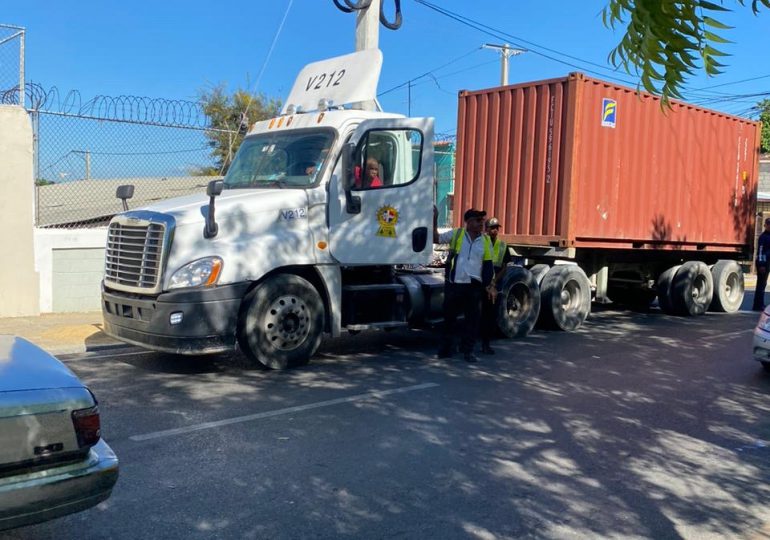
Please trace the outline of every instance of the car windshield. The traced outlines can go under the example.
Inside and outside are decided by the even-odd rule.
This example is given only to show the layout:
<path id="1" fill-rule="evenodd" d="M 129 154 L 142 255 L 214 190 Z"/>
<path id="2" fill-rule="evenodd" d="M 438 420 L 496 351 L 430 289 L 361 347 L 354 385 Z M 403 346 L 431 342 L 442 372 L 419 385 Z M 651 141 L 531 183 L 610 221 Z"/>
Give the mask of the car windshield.
<path id="1" fill-rule="evenodd" d="M 242 144 L 224 179 L 226 189 L 232 189 L 271 187 L 305 187 L 315 184 L 318 176 L 327 158 L 334 136 L 332 129 L 274 132 L 247 137 Z"/>

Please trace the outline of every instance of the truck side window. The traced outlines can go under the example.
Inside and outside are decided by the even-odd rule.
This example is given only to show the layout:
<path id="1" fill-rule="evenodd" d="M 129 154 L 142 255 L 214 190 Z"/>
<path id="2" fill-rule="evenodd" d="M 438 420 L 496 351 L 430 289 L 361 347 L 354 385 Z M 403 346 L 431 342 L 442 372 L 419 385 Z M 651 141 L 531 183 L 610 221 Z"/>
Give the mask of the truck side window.
<path id="1" fill-rule="evenodd" d="M 372 130 L 367 133 L 360 146 L 354 170 L 354 184 L 353 189 L 374 189 L 391 187 L 408 184 L 417 179 L 419 175 L 422 152 L 423 137 L 420 131 L 409 129 L 396 129 L 392 130 Z"/>

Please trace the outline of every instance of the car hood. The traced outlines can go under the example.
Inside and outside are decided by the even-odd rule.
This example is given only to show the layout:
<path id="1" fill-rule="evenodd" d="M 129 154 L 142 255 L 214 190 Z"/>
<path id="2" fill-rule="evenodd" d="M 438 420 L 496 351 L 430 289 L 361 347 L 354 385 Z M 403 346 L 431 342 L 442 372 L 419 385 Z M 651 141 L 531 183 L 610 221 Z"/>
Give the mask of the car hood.
<path id="1" fill-rule="evenodd" d="M 67 367 L 54 357 L 29 341 L 19 337 L 7 335 L 0 335 L 0 392 L 82 387 L 84 386 L 78 379 Z"/>

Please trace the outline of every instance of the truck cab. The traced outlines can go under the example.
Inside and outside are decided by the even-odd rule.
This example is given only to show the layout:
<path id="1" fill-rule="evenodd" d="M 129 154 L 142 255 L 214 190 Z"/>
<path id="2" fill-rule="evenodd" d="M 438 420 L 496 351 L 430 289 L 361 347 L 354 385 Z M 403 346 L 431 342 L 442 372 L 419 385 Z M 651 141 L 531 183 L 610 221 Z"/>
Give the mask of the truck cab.
<path id="1" fill-rule="evenodd" d="M 207 193 L 170 200 L 117 215 L 109 225 L 102 304 L 106 332 L 115 338 L 150 349 L 181 354 L 201 354 L 240 349 L 255 362 L 272 369 L 305 364 L 317 348 L 324 332 L 336 337 L 343 331 L 420 324 L 437 316 L 443 280 L 440 273 L 399 271 L 400 266 L 426 265 L 432 256 L 433 154 L 433 119 L 408 118 L 376 110 L 376 88 L 383 59 L 379 50 L 367 50 L 307 65 L 300 73 L 280 116 L 252 125 L 224 179 L 211 182 Z M 367 166 L 376 169 L 377 182 L 367 182 Z"/>

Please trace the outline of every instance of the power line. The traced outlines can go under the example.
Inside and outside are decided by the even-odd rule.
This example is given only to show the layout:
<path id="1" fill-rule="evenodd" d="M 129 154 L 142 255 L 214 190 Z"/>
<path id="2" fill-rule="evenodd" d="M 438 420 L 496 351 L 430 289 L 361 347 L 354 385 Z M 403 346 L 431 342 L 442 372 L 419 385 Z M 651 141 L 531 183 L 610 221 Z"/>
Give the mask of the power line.
<path id="1" fill-rule="evenodd" d="M 526 49 L 530 52 L 545 58 L 568 66 L 579 70 L 598 75 L 629 85 L 635 85 L 637 83 L 614 76 L 610 76 L 554 57 L 532 48 L 540 49 L 590 65 L 596 66 L 603 70 L 617 73 L 614 69 L 540 45 L 479 22 L 457 13 L 438 6 L 431 3 L 426 0 L 414 0 L 415 2 L 456 21 L 498 39 L 506 39 L 514 41 L 513 45 L 520 48 Z M 525 47 L 522 43 L 530 44 L 530 47 Z"/>
<path id="2" fill-rule="evenodd" d="M 377 97 L 380 97 L 393 91 L 406 86 L 413 82 L 430 75 L 434 72 L 450 65 L 480 50 L 482 46 L 480 46 L 451 60 L 416 77 L 414 77 L 400 84 L 379 93 Z"/>

